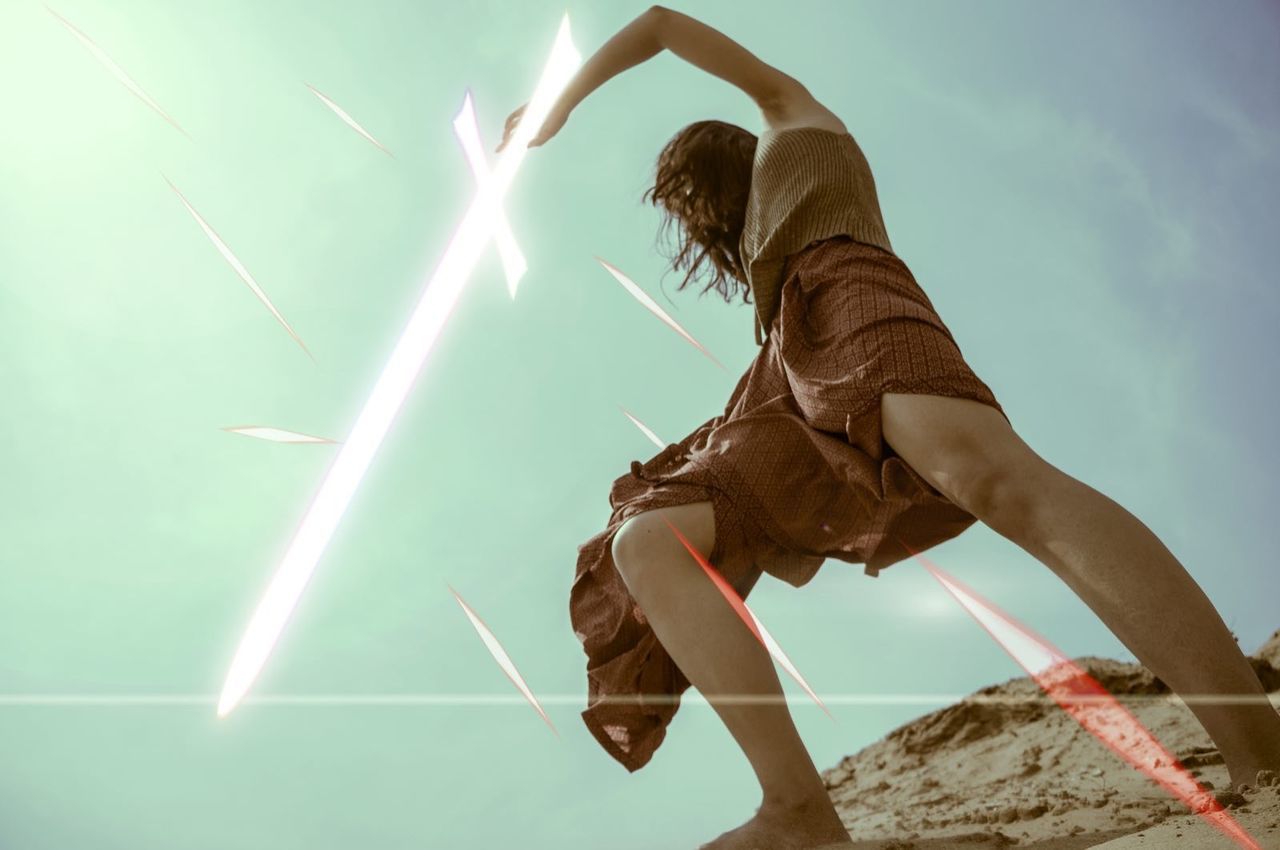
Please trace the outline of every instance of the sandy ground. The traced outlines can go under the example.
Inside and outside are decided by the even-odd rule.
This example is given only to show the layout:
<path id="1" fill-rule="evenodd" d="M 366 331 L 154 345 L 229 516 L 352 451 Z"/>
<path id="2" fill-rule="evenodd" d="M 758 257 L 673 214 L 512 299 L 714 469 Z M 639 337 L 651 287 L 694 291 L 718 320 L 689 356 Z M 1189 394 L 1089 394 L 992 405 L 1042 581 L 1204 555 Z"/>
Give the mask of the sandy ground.
<path id="1" fill-rule="evenodd" d="M 829 792 L 858 850 L 968 850 L 1015 847 L 1043 850 L 1132 850 L 1136 848 L 1232 849 L 1241 847 L 1108 749 L 1057 705 L 1048 700 L 1033 679 L 1023 677 L 983 689 L 962 701 L 908 723 L 823 773 Z M 1149 729 L 1207 789 L 1225 791 L 1229 780 L 1221 758 L 1188 708 L 1142 666 L 1090 657 L 1075 659 Z M 1280 850 L 1280 784 L 1247 789 L 1226 810 L 1265 850 Z M 1280 634 L 1278 630 L 1251 658 L 1275 705 L 1280 703 Z"/>

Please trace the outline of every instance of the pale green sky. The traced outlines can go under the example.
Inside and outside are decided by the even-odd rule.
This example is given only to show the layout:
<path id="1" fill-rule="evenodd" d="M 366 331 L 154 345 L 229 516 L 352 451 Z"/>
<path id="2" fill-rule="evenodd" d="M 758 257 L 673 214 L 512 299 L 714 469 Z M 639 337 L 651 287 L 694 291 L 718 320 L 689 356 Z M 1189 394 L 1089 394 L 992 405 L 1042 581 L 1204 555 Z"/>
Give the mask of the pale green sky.
<path id="1" fill-rule="evenodd" d="M 645 8 L 642 4 L 498 2 L 50 0 L 188 131 L 189 140 L 125 89 L 39 2 L 6 0 L 0 14 L 0 390 L 7 403 L 0 431 L 0 724 L 0 848 L 310 848 L 692 848 L 749 817 L 759 798 L 749 766 L 709 706 L 686 703 L 653 761 L 633 776 L 607 757 L 582 724 L 585 658 L 567 619 L 576 548 L 607 521 L 609 482 L 657 450 L 617 409 L 621 404 L 672 442 L 717 412 L 755 353 L 750 307 L 681 291 L 655 246 L 659 212 L 639 203 L 660 146 L 686 122 L 713 117 L 762 130 L 746 96 L 667 53 L 612 80 L 578 108 L 559 135 L 526 159 L 505 208 L 530 268 L 512 302 L 494 250 L 487 251 L 342 521 L 254 694 L 517 694 L 445 587 L 450 583 L 493 629 L 537 695 L 582 695 L 582 702 L 547 703 L 558 739 L 526 703 L 431 706 L 245 706 L 218 722 L 212 704 L 249 615 L 334 455 L 334 446 L 270 444 L 220 430 L 253 423 L 344 439 L 475 189 L 450 124 L 469 88 L 491 149 L 510 110 L 527 100 L 565 10 L 585 56 Z M 1278 13 L 1265 3 L 795 2 L 778 9 L 703 0 L 671 6 L 706 21 L 802 81 L 844 119 L 871 161 L 891 239 L 1022 436 L 1046 458 L 1130 508 L 1182 558 L 1250 651 L 1280 624 L 1274 577 L 1276 293 L 1280 60 L 1270 48 Z M 905 561 L 873 580 L 834 560 L 802 590 L 766 578 L 751 592 L 752 607 L 819 695 L 962 694 L 1021 672 L 918 565 Z M 1021 549 L 979 525 L 928 555 L 1071 654 L 1129 655 L 1078 599 Z M 834 724 L 784 675 L 800 731 L 823 769 L 932 705 L 836 705 Z M 168 176 L 232 249 L 315 355 L 314 364 L 218 254 L 161 176 Z M 204 704 L 129 706 L 14 705 L 18 694 L 207 695 Z M 729 367 L 723 372 L 630 297 L 592 255 L 626 272 Z M 306 84 L 329 95 L 396 155 L 386 157 L 319 103 Z"/>

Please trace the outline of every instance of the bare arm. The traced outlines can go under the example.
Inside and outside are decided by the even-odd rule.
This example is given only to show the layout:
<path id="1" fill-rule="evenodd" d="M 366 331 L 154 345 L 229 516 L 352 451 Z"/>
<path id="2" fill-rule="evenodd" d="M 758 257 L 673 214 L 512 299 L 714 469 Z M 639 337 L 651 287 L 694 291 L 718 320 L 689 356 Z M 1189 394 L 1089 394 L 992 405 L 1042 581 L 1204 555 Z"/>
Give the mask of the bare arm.
<path id="1" fill-rule="evenodd" d="M 654 6 L 658 13 L 659 39 L 663 47 L 695 66 L 730 83 L 745 93 L 765 112 L 773 111 L 792 101 L 810 97 L 809 93 L 799 81 L 762 61 L 747 49 L 714 28 L 683 13 L 660 6 Z"/>
<path id="2" fill-rule="evenodd" d="M 658 35 L 658 7 L 651 7 L 625 26 L 596 51 L 579 69 L 558 99 L 557 106 L 566 114 L 593 91 L 614 76 L 657 55 L 663 48 Z"/>
<path id="3" fill-rule="evenodd" d="M 795 79 L 761 61 L 745 48 L 710 26 L 674 10 L 655 5 L 646 10 L 599 48 L 579 70 L 559 99 L 566 113 L 603 83 L 624 70 L 644 62 L 666 49 L 711 74 L 727 81 L 747 94 L 762 110 L 771 111 L 787 102 L 809 97 L 807 90 Z"/>

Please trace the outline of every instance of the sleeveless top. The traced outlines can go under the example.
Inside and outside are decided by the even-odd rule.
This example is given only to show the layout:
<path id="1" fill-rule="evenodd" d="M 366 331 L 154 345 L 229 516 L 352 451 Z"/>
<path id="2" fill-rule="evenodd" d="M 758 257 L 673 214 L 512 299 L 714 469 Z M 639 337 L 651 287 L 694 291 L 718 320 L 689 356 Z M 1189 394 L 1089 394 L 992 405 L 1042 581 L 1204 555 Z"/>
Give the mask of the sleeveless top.
<path id="1" fill-rule="evenodd" d="M 843 234 L 894 254 L 884 224 L 870 167 L 854 137 L 810 125 L 763 132 L 758 139 L 739 250 L 755 304 L 755 336 L 757 344 L 763 346 L 762 329 L 766 338 L 780 299 L 781 277 L 787 255 L 798 252 L 812 242 Z"/>

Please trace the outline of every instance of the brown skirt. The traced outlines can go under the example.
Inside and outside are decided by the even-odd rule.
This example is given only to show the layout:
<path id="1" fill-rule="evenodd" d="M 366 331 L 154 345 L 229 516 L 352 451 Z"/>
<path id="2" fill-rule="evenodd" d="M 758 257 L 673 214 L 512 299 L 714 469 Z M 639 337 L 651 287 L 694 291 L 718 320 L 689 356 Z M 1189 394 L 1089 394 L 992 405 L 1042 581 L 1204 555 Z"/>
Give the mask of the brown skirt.
<path id="1" fill-rule="evenodd" d="M 744 599 L 763 572 L 799 587 L 811 580 L 826 558 L 864 565 L 868 575 L 958 535 L 977 520 L 943 496 L 899 457 L 881 436 L 880 396 L 886 392 L 935 394 L 977 400 L 1004 412 L 987 385 L 968 367 L 954 339 L 903 261 L 887 251 L 840 236 L 812 243 L 786 260 L 778 310 L 765 343 L 731 394 L 724 411 L 614 481 L 608 497 L 613 511 L 606 529 L 580 546 L 569 606 L 571 622 L 587 656 L 588 706 L 581 717 L 604 749 L 631 772 L 645 765 L 658 747 L 689 683 L 662 646 L 612 563 L 612 537 L 627 519 L 646 510 L 706 500 L 714 505 L 715 543 L 707 559 Z M 664 702 L 638 700 L 641 695 L 658 695 Z"/>

